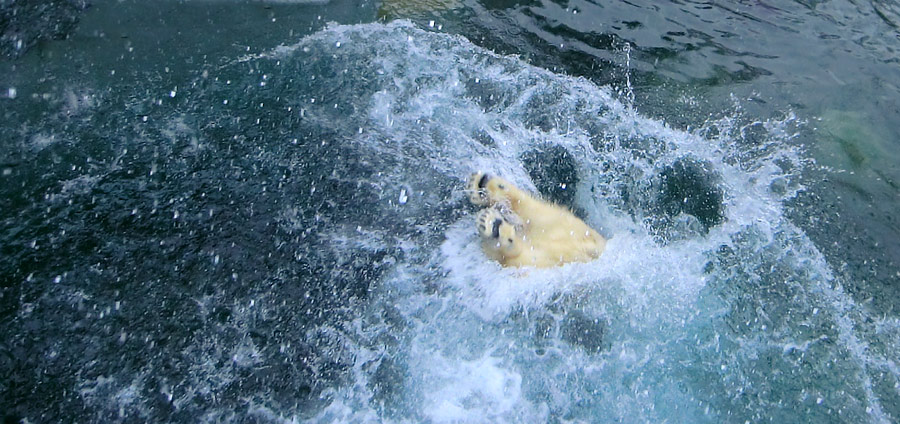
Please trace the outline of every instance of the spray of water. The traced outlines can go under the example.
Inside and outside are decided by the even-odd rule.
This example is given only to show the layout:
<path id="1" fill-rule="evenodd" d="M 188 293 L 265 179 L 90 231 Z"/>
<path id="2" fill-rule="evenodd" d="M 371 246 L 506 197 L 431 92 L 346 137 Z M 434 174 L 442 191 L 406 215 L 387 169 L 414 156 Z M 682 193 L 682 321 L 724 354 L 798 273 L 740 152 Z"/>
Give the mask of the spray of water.
<path id="1" fill-rule="evenodd" d="M 8 227 L 13 239 L 38 260 L 57 237 L 83 251 L 109 245 L 110 270 L 93 257 L 24 275 L 29 286 L 46 289 L 16 313 L 18 321 L 31 324 L 68 317 L 111 350 L 102 360 L 86 360 L 48 341 L 48 351 L 77 366 L 67 374 L 82 405 L 99 419 L 228 421 L 251 417 L 274 422 L 889 422 L 898 418 L 900 326 L 895 318 L 873 316 L 846 293 L 815 245 L 785 216 L 784 203 L 803 188 L 801 176 L 808 161 L 792 141 L 800 122 L 787 111 L 782 119 L 753 122 L 736 109 L 694 131 L 681 131 L 642 116 L 609 89 L 488 52 L 459 37 L 425 31 L 403 21 L 384 24 L 333 26 L 291 45 L 208 69 L 191 84 L 159 88 L 148 102 L 125 100 L 124 112 L 105 107 L 113 99 L 92 99 L 68 106 L 78 117 L 61 117 L 20 139 L 49 168 L 21 177 L 34 185 L 60 181 L 33 210 L 69 225 L 49 232 Z M 610 240 L 599 260 L 544 270 L 505 270 L 482 255 L 474 228 L 474 211 L 463 192 L 464 179 L 475 170 L 491 172 L 567 206 Z M 67 342 L 99 358 L 93 339 L 72 334 Z M 33 234 L 36 241 L 26 247 L 18 234 Z M 164 313 L 179 320 L 143 318 Z M 119 228 L 143 231 L 138 238 Z M 78 130 L 75 140 L 58 138 Z M 129 325 L 112 326 L 110 316 Z"/>
<path id="2" fill-rule="evenodd" d="M 417 183 L 417 172 L 428 168 L 454 188 L 447 197 L 430 200 L 454 208 L 467 208 L 461 192 L 463 178 L 475 169 L 503 175 L 524 188 L 536 189 L 535 177 L 561 166 L 552 163 L 537 171 L 521 158 L 562 149 L 578 175 L 573 207 L 610 238 L 606 253 L 597 261 L 547 270 L 509 270 L 487 260 L 479 249 L 471 214 L 441 216 L 420 208 L 418 222 L 438 231 L 444 240 L 435 249 L 413 236 L 401 241 L 410 254 L 377 284 L 374 300 L 357 318 L 352 344 L 357 353 L 350 384 L 330 391 L 330 404 L 312 421 L 481 422 L 786 421 L 815 418 L 889 422 L 882 398 L 897 398 L 896 321 L 884 318 L 873 325 L 865 310 L 844 293 L 819 252 L 784 215 L 782 203 L 803 188 L 798 178 L 807 161 L 791 141 L 798 121 L 788 112 L 782 120 L 746 123 L 737 112 L 690 133 L 668 128 L 664 122 L 643 118 L 607 90 L 580 79 L 561 76 L 477 48 L 461 38 L 425 32 L 401 21 L 386 25 L 336 26 L 258 60 L 334 60 L 353 77 L 377 80 L 371 96 L 357 106 L 365 121 L 353 147 L 377 155 L 391 155 L 401 164 L 368 182 L 397 193 L 421 193 L 396 207 L 415 208 L 434 187 Z M 341 87 L 344 76 L 325 82 Z"/>

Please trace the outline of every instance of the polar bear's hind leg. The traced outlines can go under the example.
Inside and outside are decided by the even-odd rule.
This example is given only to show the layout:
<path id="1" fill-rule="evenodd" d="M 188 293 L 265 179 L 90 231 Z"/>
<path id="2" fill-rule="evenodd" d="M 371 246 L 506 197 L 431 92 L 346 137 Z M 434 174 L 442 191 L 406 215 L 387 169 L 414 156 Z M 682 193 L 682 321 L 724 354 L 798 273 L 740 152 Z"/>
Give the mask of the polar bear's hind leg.
<path id="1" fill-rule="evenodd" d="M 482 244 L 486 252 L 490 256 L 503 264 L 508 259 L 516 257 L 521 253 L 521 239 L 516 226 L 508 220 L 506 216 L 497 208 L 488 208 L 479 212 L 476 218 L 476 225 L 477 231 L 482 239 Z"/>

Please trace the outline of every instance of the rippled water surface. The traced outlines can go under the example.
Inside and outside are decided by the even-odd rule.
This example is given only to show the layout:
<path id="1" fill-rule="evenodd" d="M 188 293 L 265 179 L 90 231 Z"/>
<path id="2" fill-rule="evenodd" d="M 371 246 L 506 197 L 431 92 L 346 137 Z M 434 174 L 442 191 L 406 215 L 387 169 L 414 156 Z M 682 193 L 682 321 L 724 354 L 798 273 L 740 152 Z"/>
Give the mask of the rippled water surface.
<path id="1" fill-rule="evenodd" d="M 5 422 L 896 422 L 900 417 L 900 228 L 896 211 L 900 209 L 900 5 L 890 2 L 683 2 L 398 0 L 372 1 L 0 1 L 0 408 Z M 479 169 L 494 173 L 569 208 L 610 239 L 605 254 L 594 262 L 546 270 L 505 270 L 482 255 L 463 187 L 466 176 Z"/>

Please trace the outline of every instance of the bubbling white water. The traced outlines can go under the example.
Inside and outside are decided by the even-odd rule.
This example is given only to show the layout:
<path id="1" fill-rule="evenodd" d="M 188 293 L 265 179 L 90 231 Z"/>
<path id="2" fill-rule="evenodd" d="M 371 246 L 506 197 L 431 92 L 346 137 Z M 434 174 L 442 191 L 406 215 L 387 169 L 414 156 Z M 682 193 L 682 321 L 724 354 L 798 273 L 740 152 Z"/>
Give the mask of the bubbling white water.
<path id="1" fill-rule="evenodd" d="M 357 79 L 381 76 L 382 85 L 366 104 L 364 128 L 352 142 L 358 150 L 395 157 L 401 165 L 366 183 L 426 197 L 430 187 L 419 186 L 416 173 L 427 168 L 454 181 L 460 189 L 439 204 L 466 207 L 461 183 L 471 171 L 482 170 L 504 176 L 525 189 L 534 189 L 521 155 L 545 145 L 561 146 L 573 157 L 580 176 L 575 199 L 589 223 L 611 237 L 605 253 L 596 261 L 550 269 L 504 269 L 481 254 L 471 213 L 445 226 L 443 243 L 435 248 L 414 237 L 400 241 L 408 256 L 372 289 L 372 301 L 351 327 L 358 331 L 346 337 L 355 357 L 349 383 L 328 393 L 330 405 L 310 419 L 315 422 L 651 422 L 795 421 L 804 417 L 888 422 L 881 397 L 897 395 L 897 386 L 880 387 L 897 380 L 897 320 L 884 318 L 873 328 L 864 309 L 843 292 L 817 248 L 784 216 L 782 203 L 801 188 L 795 180 L 805 161 L 789 142 L 794 118 L 756 123 L 767 130 L 765 143 L 742 147 L 739 129 L 731 118 L 708 124 L 719 129 L 715 138 L 677 130 L 643 117 L 613 98 L 608 89 L 487 52 L 458 37 L 425 32 L 403 21 L 384 25 L 335 26 L 286 48 L 246 60 L 276 60 L 311 50 L 335 49 L 332 61 L 354 55 L 367 57 L 365 72 L 349 67 Z M 667 166 L 687 158 L 704 164 L 723 193 L 723 219 L 705 231 L 681 231 L 676 224 L 663 241 L 648 223 L 654 178 Z M 396 207 L 416 208 L 417 198 L 413 194 Z M 359 236 L 370 244 L 390 234 Z M 673 222 L 694 222 L 684 213 Z M 884 336 L 872 346 L 870 332 Z M 428 211 L 419 211 L 418 220 L 428 221 Z"/>

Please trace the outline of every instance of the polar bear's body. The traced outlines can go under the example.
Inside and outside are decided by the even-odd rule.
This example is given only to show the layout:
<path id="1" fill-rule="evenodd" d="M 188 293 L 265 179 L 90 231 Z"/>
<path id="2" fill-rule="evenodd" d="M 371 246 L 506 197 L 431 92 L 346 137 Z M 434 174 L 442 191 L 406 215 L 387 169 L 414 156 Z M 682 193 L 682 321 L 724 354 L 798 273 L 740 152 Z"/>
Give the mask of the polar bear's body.
<path id="1" fill-rule="evenodd" d="M 504 179 L 477 172 L 471 176 L 468 185 L 470 199 L 475 205 L 485 207 L 477 216 L 478 231 L 482 238 L 482 247 L 487 256 L 506 266 L 518 267 L 527 266 L 542 268 L 557 266 L 572 262 L 587 262 L 599 257 L 605 249 L 606 239 L 565 208 L 539 199 L 516 187 Z"/>

